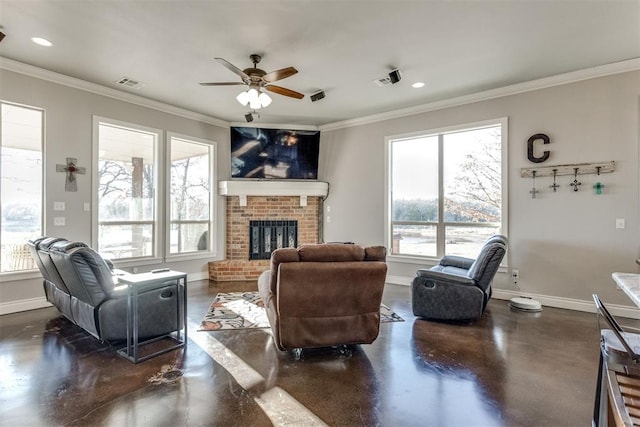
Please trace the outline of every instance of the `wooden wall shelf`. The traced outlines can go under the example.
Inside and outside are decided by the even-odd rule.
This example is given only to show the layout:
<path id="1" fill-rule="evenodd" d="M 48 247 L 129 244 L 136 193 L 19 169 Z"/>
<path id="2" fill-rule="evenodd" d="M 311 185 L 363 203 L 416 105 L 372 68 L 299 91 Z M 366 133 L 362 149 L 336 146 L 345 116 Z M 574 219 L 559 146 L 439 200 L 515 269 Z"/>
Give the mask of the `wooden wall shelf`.
<path id="1" fill-rule="evenodd" d="M 534 170 L 536 178 L 550 176 L 554 176 L 554 170 L 556 176 L 560 176 L 575 175 L 577 168 L 577 175 L 612 173 L 615 169 L 615 161 L 610 161 L 606 162 L 580 163 L 544 166 L 525 168 L 521 168 L 521 177 L 526 178 L 532 178 Z"/>

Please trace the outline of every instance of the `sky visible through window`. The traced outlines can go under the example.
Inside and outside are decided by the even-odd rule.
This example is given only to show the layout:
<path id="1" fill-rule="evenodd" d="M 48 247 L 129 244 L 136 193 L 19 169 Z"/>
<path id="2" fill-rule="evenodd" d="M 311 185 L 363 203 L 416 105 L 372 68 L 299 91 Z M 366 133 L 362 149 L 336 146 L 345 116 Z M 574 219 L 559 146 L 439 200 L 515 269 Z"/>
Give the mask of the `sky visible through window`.
<path id="1" fill-rule="evenodd" d="M 434 135 L 403 140 L 393 141 L 393 160 L 394 164 L 393 173 L 393 196 L 395 200 L 435 199 L 438 195 L 438 137 Z M 467 155 L 476 151 L 478 146 L 478 141 L 485 141 L 495 139 L 496 127 L 490 127 L 446 134 L 443 150 L 445 167 L 443 172 L 443 176 L 445 185 L 452 183 Z"/>

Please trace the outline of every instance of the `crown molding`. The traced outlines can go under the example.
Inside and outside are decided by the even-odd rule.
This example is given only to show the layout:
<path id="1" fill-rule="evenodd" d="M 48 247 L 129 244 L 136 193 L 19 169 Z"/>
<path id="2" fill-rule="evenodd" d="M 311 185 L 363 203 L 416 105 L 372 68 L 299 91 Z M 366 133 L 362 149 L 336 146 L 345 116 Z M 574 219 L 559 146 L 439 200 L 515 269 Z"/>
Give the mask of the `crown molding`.
<path id="1" fill-rule="evenodd" d="M 304 130 L 313 131 L 318 131 L 319 127 L 315 125 L 285 124 L 249 123 L 241 122 L 230 122 L 230 126 L 235 127 L 259 128 L 264 129 Z"/>
<path id="2" fill-rule="evenodd" d="M 357 126 L 439 110 L 463 105 L 542 89 L 627 72 L 640 70 L 640 57 L 627 60 L 603 65 L 516 84 L 463 96 L 445 99 L 416 106 L 332 123 L 319 126 L 319 130 L 328 131 Z"/>
<path id="3" fill-rule="evenodd" d="M 603 65 L 507 86 L 463 96 L 427 103 L 412 107 L 315 126 L 292 125 L 288 128 L 327 131 L 357 126 L 414 115 L 463 105 L 537 90 L 627 72 L 640 70 L 640 57 L 627 60 Z M 249 126 L 245 123 L 233 123 L 116 89 L 89 82 L 0 56 L 0 69 L 18 73 L 85 91 L 109 97 L 174 115 L 225 128 L 232 126 Z M 260 127 L 272 127 L 287 128 L 283 125 L 264 125 Z"/>
<path id="4" fill-rule="evenodd" d="M 134 94 L 115 89 L 62 74 L 0 56 L 0 69 L 14 72 L 47 81 L 115 99 L 181 117 L 225 128 L 230 128 L 229 122 L 203 114 L 195 112 Z"/>

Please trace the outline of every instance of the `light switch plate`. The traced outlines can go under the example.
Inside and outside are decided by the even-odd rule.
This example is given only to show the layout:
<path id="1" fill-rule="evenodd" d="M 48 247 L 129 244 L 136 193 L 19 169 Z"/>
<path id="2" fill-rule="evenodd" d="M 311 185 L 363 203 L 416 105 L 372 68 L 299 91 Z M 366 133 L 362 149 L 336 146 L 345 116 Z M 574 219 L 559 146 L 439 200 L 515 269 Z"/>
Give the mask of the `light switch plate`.
<path id="1" fill-rule="evenodd" d="M 89 202 L 85 202 L 83 206 L 83 208 L 85 212 L 89 212 L 90 210 L 90 204 Z"/>
<path id="2" fill-rule="evenodd" d="M 65 226 L 66 222 L 65 217 L 54 217 L 54 226 Z"/>
<path id="3" fill-rule="evenodd" d="M 625 227 L 625 219 L 616 219 L 616 229 L 624 229 Z"/>
<path id="4" fill-rule="evenodd" d="M 53 210 L 56 211 L 65 211 L 65 202 L 53 202 Z"/>

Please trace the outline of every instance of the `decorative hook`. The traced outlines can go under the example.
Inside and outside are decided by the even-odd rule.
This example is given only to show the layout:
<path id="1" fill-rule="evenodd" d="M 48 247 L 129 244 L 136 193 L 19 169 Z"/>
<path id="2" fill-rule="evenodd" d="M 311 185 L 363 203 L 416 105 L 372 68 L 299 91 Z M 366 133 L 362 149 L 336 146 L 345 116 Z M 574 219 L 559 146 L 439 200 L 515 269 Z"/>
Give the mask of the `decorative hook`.
<path id="1" fill-rule="evenodd" d="M 558 185 L 556 181 L 557 173 L 558 169 L 553 169 L 553 184 L 549 186 L 549 187 L 553 189 L 553 190 L 555 193 L 560 186 L 561 185 Z"/>
<path id="2" fill-rule="evenodd" d="M 536 198 L 536 194 L 540 191 L 536 189 L 535 181 L 536 177 L 536 172 L 534 169 L 532 172 L 533 185 L 531 191 L 530 189 L 530 193 L 533 200 L 534 199 Z"/>
<path id="3" fill-rule="evenodd" d="M 579 190 L 578 187 L 579 186 L 583 184 L 580 182 L 578 182 L 577 177 L 579 168 L 574 168 L 574 180 L 570 185 L 572 188 L 573 186 L 573 191 L 576 192 Z"/>

